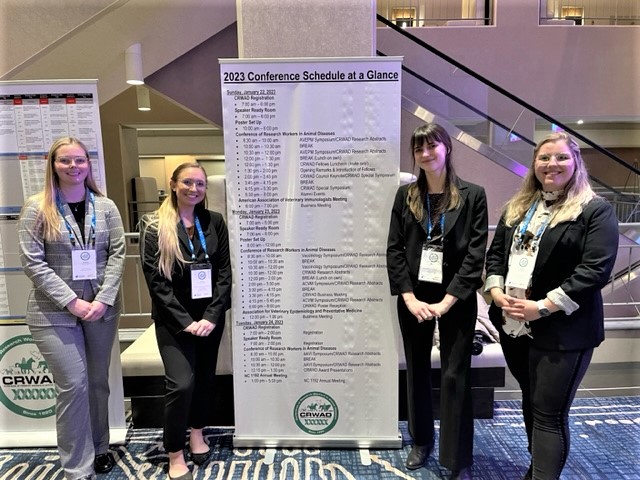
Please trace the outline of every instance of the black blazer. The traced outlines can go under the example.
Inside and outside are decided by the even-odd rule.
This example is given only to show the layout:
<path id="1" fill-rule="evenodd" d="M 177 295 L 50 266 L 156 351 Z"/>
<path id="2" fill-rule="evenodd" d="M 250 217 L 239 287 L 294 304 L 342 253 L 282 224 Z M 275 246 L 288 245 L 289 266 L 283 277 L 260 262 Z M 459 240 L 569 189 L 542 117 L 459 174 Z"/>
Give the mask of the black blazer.
<path id="1" fill-rule="evenodd" d="M 177 334 L 194 321 L 205 319 L 215 324 L 224 322 L 226 310 L 230 307 L 231 291 L 231 270 L 227 227 L 220 213 L 203 209 L 197 209 L 196 214 L 200 220 L 212 269 L 212 298 L 191 299 L 191 272 L 188 264 L 183 266 L 176 262 L 171 279 L 164 278 L 158 270 L 159 249 L 157 231 L 147 228 L 142 233 L 143 245 L 141 258 L 143 271 L 146 279 L 152 301 L 152 317 L 155 322 L 164 324 Z M 185 259 L 191 259 L 187 233 L 181 225 L 177 224 L 180 249 Z M 205 263 L 205 255 L 200 242 L 199 236 L 196 232 L 192 240 L 196 254 L 196 263 Z"/>
<path id="2" fill-rule="evenodd" d="M 475 306 L 475 292 L 482 284 L 482 275 L 487 238 L 488 225 L 486 195 L 482 187 L 459 179 L 457 184 L 461 197 L 461 204 L 457 209 L 445 212 L 444 216 L 445 228 L 443 243 L 443 286 L 418 281 L 418 275 L 423 245 L 426 241 L 427 235 L 424 225 L 416 220 L 407 204 L 408 185 L 401 186 L 397 191 L 392 211 L 387 246 L 387 267 L 390 284 L 391 294 L 396 295 L 411 291 L 424 291 L 426 286 L 428 291 L 433 292 L 426 301 L 440 301 L 446 292 L 464 301 L 473 300 Z"/>
<path id="3" fill-rule="evenodd" d="M 596 197 L 588 203 L 575 221 L 567 221 L 545 230 L 539 244 L 539 251 L 532 276 L 532 284 L 529 299 L 536 300 L 544 299 L 549 291 L 559 287 L 580 307 L 570 315 L 560 311 L 530 323 L 534 345 L 539 348 L 551 350 L 573 350 L 597 347 L 604 339 L 603 309 L 601 291 L 608 281 L 615 261 L 619 238 L 617 221 L 613 207 L 602 198 Z M 508 258 L 516 226 L 507 227 L 501 218 L 487 256 L 487 276 L 500 275 L 506 279 L 508 271 Z M 502 311 L 493 302 L 488 315 L 496 327 L 502 328 Z"/>

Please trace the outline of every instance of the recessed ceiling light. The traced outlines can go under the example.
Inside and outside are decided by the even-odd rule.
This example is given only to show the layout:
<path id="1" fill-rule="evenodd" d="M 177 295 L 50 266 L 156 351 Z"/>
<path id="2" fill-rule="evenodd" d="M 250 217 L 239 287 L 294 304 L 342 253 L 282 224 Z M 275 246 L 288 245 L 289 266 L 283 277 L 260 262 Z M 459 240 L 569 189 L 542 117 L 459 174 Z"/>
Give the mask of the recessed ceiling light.
<path id="1" fill-rule="evenodd" d="M 580 120 L 577 121 L 578 126 L 579 125 L 581 125 L 585 122 L 584 121 L 580 119 Z"/>

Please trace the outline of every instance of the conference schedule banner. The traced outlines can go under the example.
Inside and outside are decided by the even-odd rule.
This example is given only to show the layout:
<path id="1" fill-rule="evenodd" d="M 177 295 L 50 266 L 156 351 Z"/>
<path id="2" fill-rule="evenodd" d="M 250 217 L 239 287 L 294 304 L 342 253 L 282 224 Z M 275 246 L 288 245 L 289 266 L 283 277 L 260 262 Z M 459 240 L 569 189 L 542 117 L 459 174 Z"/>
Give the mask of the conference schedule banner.
<path id="1" fill-rule="evenodd" d="M 233 337 L 236 446 L 398 447 L 401 443 L 398 431 L 398 356 L 391 318 L 392 308 L 386 271 L 386 242 L 391 208 L 399 177 L 401 62 L 400 58 L 366 58 L 334 59 L 221 60 L 228 221 L 233 272 Z"/>

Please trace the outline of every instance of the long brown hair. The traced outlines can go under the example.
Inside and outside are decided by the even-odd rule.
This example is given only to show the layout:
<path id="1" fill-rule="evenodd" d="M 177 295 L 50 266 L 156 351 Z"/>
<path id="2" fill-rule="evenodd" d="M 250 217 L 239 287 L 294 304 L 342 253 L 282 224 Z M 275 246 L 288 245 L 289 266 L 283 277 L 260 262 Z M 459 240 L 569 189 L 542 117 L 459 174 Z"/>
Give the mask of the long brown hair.
<path id="1" fill-rule="evenodd" d="M 460 204 L 461 200 L 459 191 L 456 184 L 458 178 L 456 174 L 451 160 L 452 148 L 452 142 L 450 136 L 443 127 L 435 123 L 428 123 L 415 129 L 412 135 L 410 143 L 411 153 L 414 159 L 414 171 L 415 169 L 415 159 L 414 152 L 415 148 L 431 143 L 441 143 L 445 145 L 446 149 L 446 157 L 445 162 L 446 172 L 443 201 L 440 208 L 436 213 L 437 214 L 457 208 Z M 407 203 L 410 209 L 417 221 L 422 222 L 424 217 L 424 204 L 425 198 L 428 192 L 428 186 L 426 174 L 424 170 L 420 169 L 417 180 L 408 187 Z"/>

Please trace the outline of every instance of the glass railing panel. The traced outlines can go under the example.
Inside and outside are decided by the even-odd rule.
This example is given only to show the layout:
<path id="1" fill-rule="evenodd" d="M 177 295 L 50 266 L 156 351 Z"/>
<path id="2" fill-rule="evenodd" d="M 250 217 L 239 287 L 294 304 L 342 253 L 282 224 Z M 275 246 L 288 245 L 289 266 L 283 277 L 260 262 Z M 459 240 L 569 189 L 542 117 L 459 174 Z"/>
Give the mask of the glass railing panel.
<path id="1" fill-rule="evenodd" d="M 540 111 L 483 77 L 404 30 L 379 17 L 380 21 L 396 31 L 391 42 L 378 39 L 379 54 L 403 56 L 403 94 L 413 102 L 441 117 L 506 156 L 526 167 L 530 166 L 535 143 L 544 135 L 562 129 L 572 135 L 581 143 L 587 165 L 590 169 L 593 183 L 601 193 L 608 196 L 619 205 L 619 220 L 624 221 L 635 221 L 636 215 L 634 190 L 620 186 L 638 183 L 640 171 L 637 166 L 620 158 L 589 138 L 592 133 L 586 125 L 578 125 L 575 119 L 560 121 Z"/>

